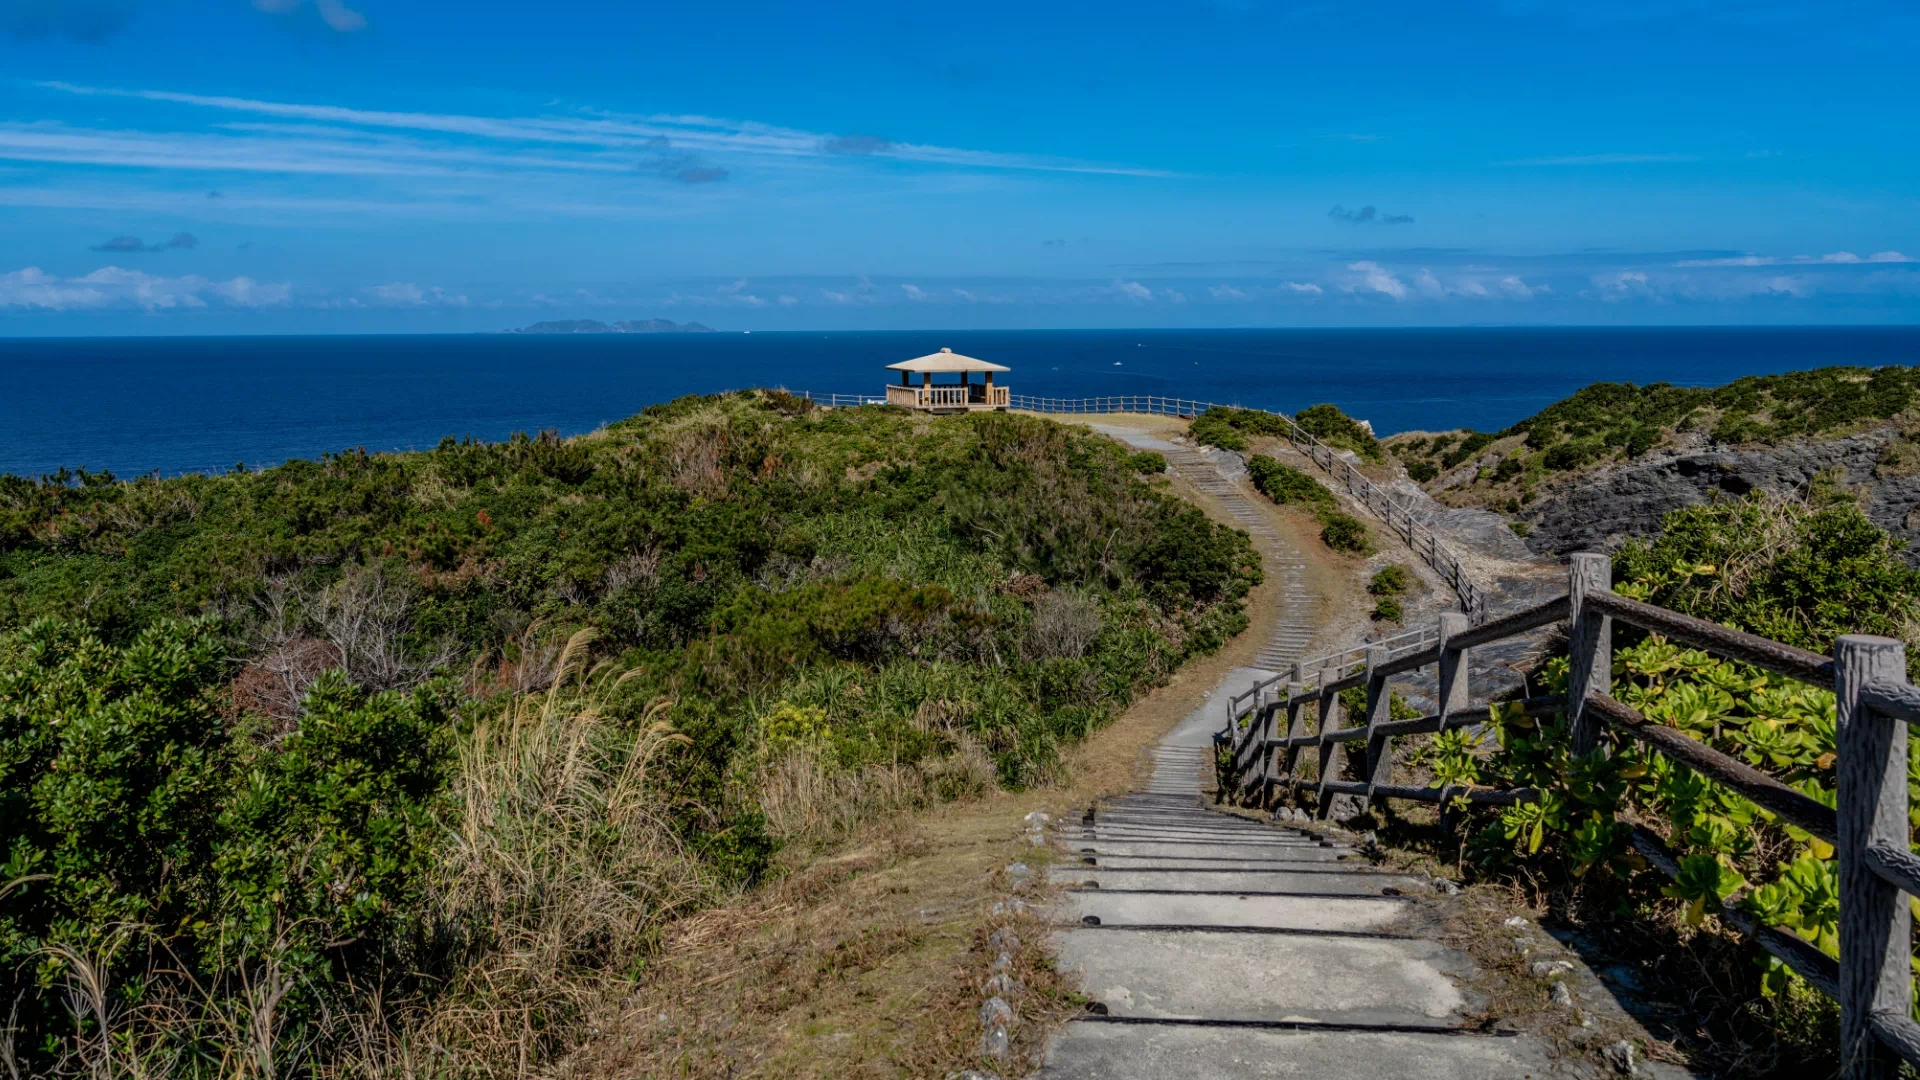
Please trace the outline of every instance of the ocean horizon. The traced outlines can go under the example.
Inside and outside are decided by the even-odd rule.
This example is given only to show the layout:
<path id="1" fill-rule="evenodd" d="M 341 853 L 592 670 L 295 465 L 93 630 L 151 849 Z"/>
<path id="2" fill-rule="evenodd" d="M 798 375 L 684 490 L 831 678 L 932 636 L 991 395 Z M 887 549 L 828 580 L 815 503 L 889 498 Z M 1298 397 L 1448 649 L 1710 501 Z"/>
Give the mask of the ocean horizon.
<path id="1" fill-rule="evenodd" d="M 1011 367 L 999 380 L 1019 394 L 1056 397 L 1159 395 L 1283 410 L 1330 402 L 1385 433 L 1465 427 L 1497 431 L 1594 381 L 1719 385 L 1737 378 L 1838 364 L 1920 364 L 1920 326 L 1887 327 L 1501 328 L 1285 330 L 885 331 L 542 335 L 496 334 L 243 337 L 0 338 L 0 472 L 33 477 L 67 466 L 130 476 L 262 467 L 357 447 L 371 451 L 428 450 L 446 436 L 499 440 L 516 431 L 585 432 L 685 394 L 766 386 L 822 394 L 880 394 L 890 378 L 883 365 L 947 347 Z"/>

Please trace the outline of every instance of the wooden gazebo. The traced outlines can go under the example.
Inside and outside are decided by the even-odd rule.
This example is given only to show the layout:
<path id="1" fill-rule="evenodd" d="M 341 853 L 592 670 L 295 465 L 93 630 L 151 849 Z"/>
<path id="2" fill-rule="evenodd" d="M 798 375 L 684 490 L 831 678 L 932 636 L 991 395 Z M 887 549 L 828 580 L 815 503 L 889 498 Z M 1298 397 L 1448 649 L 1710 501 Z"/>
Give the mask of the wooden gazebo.
<path id="1" fill-rule="evenodd" d="M 901 372 L 901 384 L 887 386 L 887 403 L 935 413 L 945 413 L 994 410 L 1003 411 L 1009 407 L 1009 389 L 1004 385 L 994 385 L 994 373 L 1010 371 L 1007 367 L 955 353 L 949 348 L 942 348 L 939 352 L 888 365 L 887 369 Z M 956 384 L 935 385 L 932 380 L 934 374 L 960 374 L 960 381 Z M 975 372 L 983 373 L 984 383 L 972 383 L 970 375 Z M 913 379 L 915 373 L 921 376 L 917 386 Z"/>

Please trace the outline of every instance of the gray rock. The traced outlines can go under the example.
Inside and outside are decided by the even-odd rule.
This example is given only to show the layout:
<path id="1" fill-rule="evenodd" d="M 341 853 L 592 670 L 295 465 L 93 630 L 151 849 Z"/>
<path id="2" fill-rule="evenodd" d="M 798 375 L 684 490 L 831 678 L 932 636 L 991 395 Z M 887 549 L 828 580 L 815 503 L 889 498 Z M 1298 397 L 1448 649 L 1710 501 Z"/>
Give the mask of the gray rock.
<path id="1" fill-rule="evenodd" d="M 1606 1046 L 1601 1052 L 1603 1058 L 1618 1074 L 1630 1076 L 1635 1072 L 1636 1049 L 1630 1041 L 1623 1039 Z"/>
<path id="2" fill-rule="evenodd" d="M 981 1005 L 979 1013 L 983 1026 L 992 1026 L 996 1024 L 1003 1026 L 1012 1026 L 1014 1014 L 1009 1004 L 1001 997 L 995 996 L 989 998 Z"/>
<path id="3" fill-rule="evenodd" d="M 1920 552 L 1911 545 L 1920 538 L 1920 475 L 1878 477 L 1876 469 L 1889 443 L 1900 437 L 1897 429 L 1889 425 L 1842 438 L 1802 440 L 1775 447 L 1748 449 L 1721 448 L 1702 436 L 1687 446 L 1653 453 L 1631 462 L 1594 472 L 1543 489 L 1542 497 L 1520 515 L 1532 525 L 1527 544 L 1534 552 L 1561 555 L 1579 550 L 1615 549 L 1627 538 L 1657 534 L 1664 513 L 1718 496 L 1741 496 L 1756 489 L 1784 495 L 1802 490 L 1818 475 L 1830 472 L 1867 494 L 1866 516 L 1904 545 L 1909 562 L 1920 564 Z"/>
<path id="4" fill-rule="evenodd" d="M 1555 981 L 1550 992 L 1550 999 L 1554 1005 L 1562 1007 L 1571 1008 L 1574 1004 L 1571 992 L 1564 981 Z"/>
<path id="5" fill-rule="evenodd" d="M 948 1074 L 945 1080 L 1002 1080 L 997 1074 L 970 1069 Z"/>
<path id="6" fill-rule="evenodd" d="M 994 930 L 987 939 L 989 947 L 998 951 L 1010 951 L 1018 948 L 1020 943 L 1019 938 L 1008 929 L 1003 928 Z"/>
<path id="7" fill-rule="evenodd" d="M 1503 925 L 1516 929 L 1525 929 L 1531 926 L 1529 920 L 1519 916 L 1515 916 L 1504 920 Z"/>
<path id="8" fill-rule="evenodd" d="M 1545 979 L 1554 978 L 1570 972 L 1574 969 L 1574 965 L 1568 961 L 1560 960 L 1535 962 L 1531 967 L 1532 974 L 1537 978 Z"/>
<path id="9" fill-rule="evenodd" d="M 1009 974 L 1001 971 L 991 976 L 982 986 L 982 992 L 990 996 L 1000 998 L 1010 998 L 1023 989 L 1022 985 Z"/>
<path id="10" fill-rule="evenodd" d="M 1033 870 L 1023 862 L 1015 862 L 1007 867 L 1006 872 L 1009 877 L 1017 881 L 1023 881 L 1033 877 Z"/>
<path id="11" fill-rule="evenodd" d="M 1008 970 L 1012 965 L 1012 958 L 1009 952 L 1002 951 L 997 956 L 991 967 L 993 971 L 998 972 Z"/>
<path id="12" fill-rule="evenodd" d="M 1026 815 L 1023 821 L 1031 828 L 1043 828 L 1049 824 L 1051 820 L 1050 816 L 1040 811 L 1033 811 Z"/>

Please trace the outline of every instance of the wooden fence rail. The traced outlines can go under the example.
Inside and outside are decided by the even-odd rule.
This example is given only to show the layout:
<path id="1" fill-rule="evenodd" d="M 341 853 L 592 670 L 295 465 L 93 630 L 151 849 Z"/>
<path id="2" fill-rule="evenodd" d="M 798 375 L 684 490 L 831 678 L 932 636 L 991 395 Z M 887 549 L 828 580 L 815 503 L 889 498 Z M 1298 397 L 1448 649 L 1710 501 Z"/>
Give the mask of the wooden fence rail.
<path id="1" fill-rule="evenodd" d="M 1215 736 L 1220 798 L 1270 808 L 1277 792 L 1313 792 L 1321 818 L 1338 795 L 1442 803 L 1461 795 L 1473 802 L 1505 806 L 1537 799 L 1533 791 L 1414 787 L 1392 783 L 1392 739 L 1488 722 L 1490 703 L 1469 703 L 1468 651 L 1560 621 L 1569 623 L 1569 693 L 1501 704 L 1533 716 L 1568 713 L 1572 750 L 1594 751 L 1603 728 L 1630 738 L 1735 791 L 1837 849 L 1840 895 L 1838 962 L 1796 935 L 1765 927 L 1731 904 L 1720 906 L 1727 921 L 1841 1005 L 1840 1075 L 1848 1080 L 1894 1080 L 1902 1060 L 1920 1067 L 1920 1026 L 1912 1018 L 1910 895 L 1920 897 L 1920 860 L 1909 843 L 1906 742 L 1908 725 L 1920 726 L 1920 689 L 1908 684 L 1904 644 L 1863 634 L 1841 637 L 1829 658 L 1612 593 L 1610 559 L 1581 553 L 1570 562 L 1568 594 L 1474 628 L 1461 614 L 1448 613 L 1412 647 L 1392 639 L 1303 664 L 1228 701 L 1228 725 Z M 1836 803 L 1833 809 L 1674 728 L 1650 720 L 1612 697 L 1611 624 L 1615 619 L 1682 643 L 1836 692 Z M 1439 667 L 1439 712 L 1411 720 L 1391 720 L 1389 679 L 1431 665 Z M 1636 828 L 1632 845 L 1668 877 L 1678 877 L 1680 863 L 1655 835 Z M 1343 724 L 1341 691 L 1365 688 L 1365 715 L 1353 726 Z M 1319 769 L 1311 778 L 1297 774 L 1298 754 L 1316 749 Z M 1340 780 L 1350 745 L 1362 780 Z M 1308 704 L 1318 706 L 1316 731 L 1305 730 Z"/>

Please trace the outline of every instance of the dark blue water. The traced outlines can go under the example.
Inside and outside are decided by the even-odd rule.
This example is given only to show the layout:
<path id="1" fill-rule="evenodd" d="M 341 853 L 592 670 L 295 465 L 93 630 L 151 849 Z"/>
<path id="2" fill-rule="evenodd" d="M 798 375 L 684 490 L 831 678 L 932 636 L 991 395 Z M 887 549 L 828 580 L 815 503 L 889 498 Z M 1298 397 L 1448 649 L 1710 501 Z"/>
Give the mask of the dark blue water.
<path id="1" fill-rule="evenodd" d="M 1328 400 L 1386 432 L 1466 426 L 1497 430 L 1596 380 L 1714 385 L 1745 375 L 1837 364 L 1920 364 L 1920 327 L 1891 328 L 1298 330 L 787 333 L 676 335 L 0 339 L 0 471 L 33 476 L 66 465 L 133 475 L 258 466 L 360 445 L 372 450 L 427 448 L 447 434 L 499 439 L 517 430 L 585 431 L 681 394 L 753 386 L 845 393 L 879 393 L 888 376 L 884 364 L 948 347 L 1012 367 L 1000 380 L 1019 393 L 1053 396 L 1157 394 L 1292 410 Z"/>

